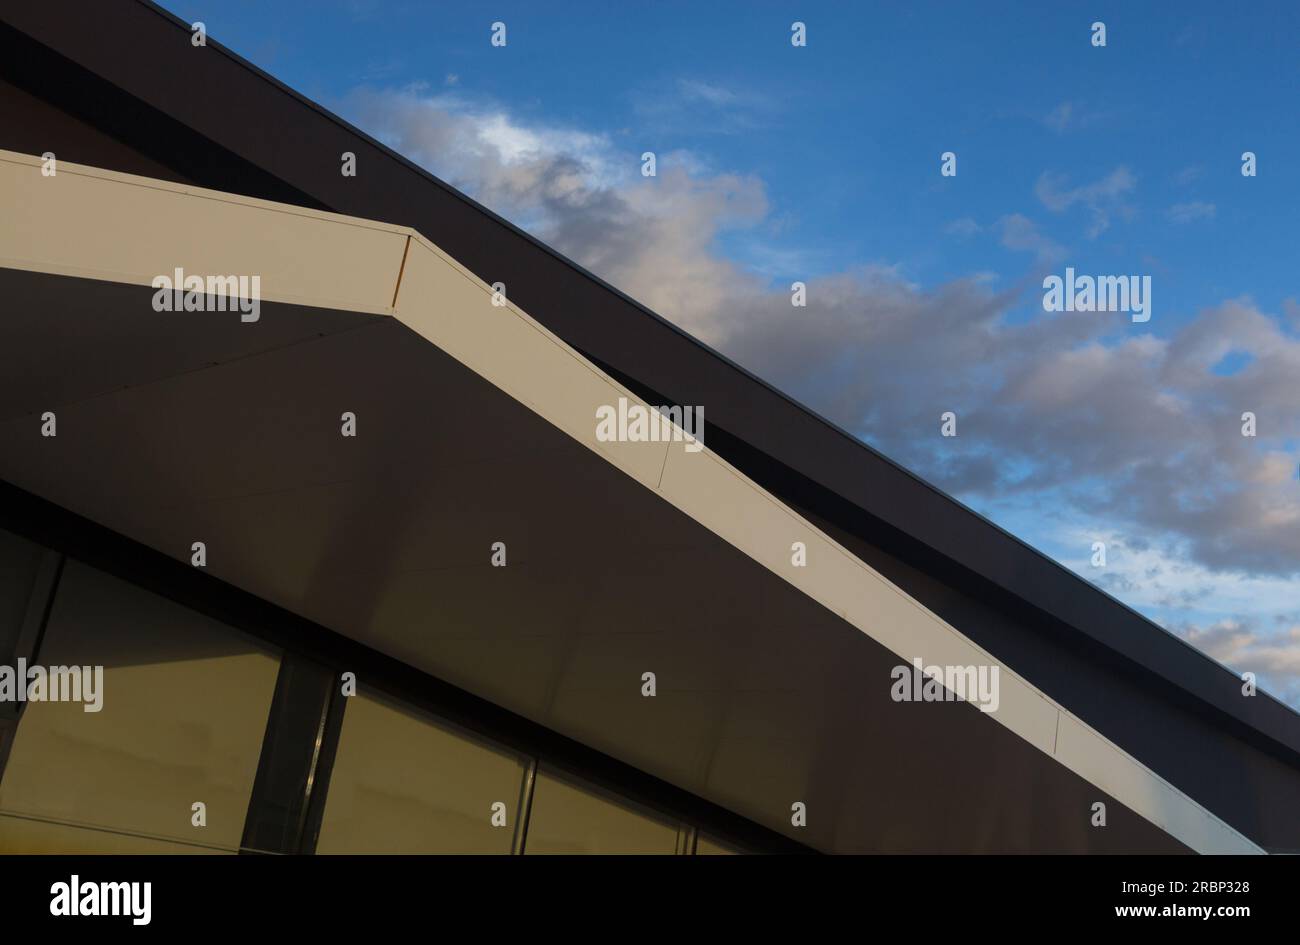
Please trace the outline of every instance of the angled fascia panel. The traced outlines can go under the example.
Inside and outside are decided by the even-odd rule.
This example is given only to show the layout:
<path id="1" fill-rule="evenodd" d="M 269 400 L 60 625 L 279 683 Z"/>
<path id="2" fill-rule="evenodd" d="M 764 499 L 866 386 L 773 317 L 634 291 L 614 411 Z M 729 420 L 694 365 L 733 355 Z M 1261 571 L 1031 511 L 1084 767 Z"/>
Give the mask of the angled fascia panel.
<path id="1" fill-rule="evenodd" d="M 945 665 L 996 665 L 996 660 L 707 448 L 689 453 L 682 442 L 603 442 L 596 437 L 595 408 L 626 401 L 649 407 L 510 302 L 495 305 L 492 289 L 416 232 L 403 228 L 64 163 L 55 177 L 43 177 L 39 158 L 0 151 L 0 204 L 13 209 L 0 235 L 0 267 L 143 285 L 179 267 L 192 274 L 258 274 L 262 299 L 393 317 L 782 579 L 900 657 Z M 991 718 L 1192 849 L 1204 853 L 1260 853 L 1259 847 L 1003 666 L 999 706 Z M 792 567 L 789 548 L 798 540 L 807 547 L 808 567 Z"/>

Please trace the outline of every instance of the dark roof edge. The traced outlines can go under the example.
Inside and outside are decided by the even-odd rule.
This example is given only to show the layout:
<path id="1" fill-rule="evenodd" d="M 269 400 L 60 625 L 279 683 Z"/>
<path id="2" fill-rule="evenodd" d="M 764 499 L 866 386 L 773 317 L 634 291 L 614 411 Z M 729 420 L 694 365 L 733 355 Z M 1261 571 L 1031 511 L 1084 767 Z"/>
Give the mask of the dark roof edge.
<path id="1" fill-rule="evenodd" d="M 649 319 L 658 330 L 670 332 L 690 360 L 708 360 L 715 376 L 700 381 L 711 388 L 719 385 L 718 365 L 733 375 L 734 399 L 769 398 L 764 424 L 771 428 L 757 435 L 739 422 L 732 426 L 736 433 L 884 522 L 904 528 L 937 553 L 1085 633 L 1119 655 L 1164 678 L 1208 706 L 1253 729 L 1300 759 L 1300 715 L 1266 692 L 1250 700 L 1240 697 L 1238 676 L 1179 637 L 1162 628 L 832 423 L 448 184 L 263 71 L 208 36 L 208 47 L 345 132 L 503 229 L 505 238 L 521 240 Z M 77 22 L 88 31 L 93 20 L 95 45 L 138 44 L 120 8 L 109 25 L 82 9 L 57 11 L 68 4 L 52 0 L 45 4 L 23 5 L 3 16 L 19 30 L 78 61 L 113 85 L 122 84 L 66 49 L 77 44 Z M 135 8 L 158 16 L 168 25 L 182 31 L 187 44 L 191 25 L 149 0 L 136 0 Z M 153 100 L 153 107 L 244 156 L 236 144 Z M 265 169 L 330 206 L 334 203 L 302 181 Z M 168 83 L 184 85 L 186 72 L 168 72 Z M 812 459 L 801 447 L 820 437 Z M 873 503 L 873 491 L 894 493 Z M 899 489 L 911 493 L 897 502 Z M 646 386 L 673 389 L 650 381 Z M 878 468 L 864 470 L 864 460 Z"/>

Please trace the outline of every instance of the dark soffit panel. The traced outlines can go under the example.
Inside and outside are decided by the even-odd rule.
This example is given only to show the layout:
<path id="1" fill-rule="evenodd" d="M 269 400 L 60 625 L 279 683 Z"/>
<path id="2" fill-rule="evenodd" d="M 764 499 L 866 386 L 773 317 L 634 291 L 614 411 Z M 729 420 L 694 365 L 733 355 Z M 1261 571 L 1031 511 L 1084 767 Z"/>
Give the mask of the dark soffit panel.
<path id="1" fill-rule="evenodd" d="M 220 314 L 196 313 L 173 326 L 172 369 L 163 350 L 136 350 L 137 331 L 101 341 L 86 330 L 93 321 L 155 325 L 148 288 L 0 269 L 4 297 L 41 305 L 44 318 L 0 322 L 0 361 L 21 375 L 16 351 L 95 348 L 119 367 L 114 383 L 61 393 L 59 438 L 42 440 L 28 417 L 0 423 L 0 476 L 18 487 L 183 562 L 196 534 L 208 541 L 207 574 L 781 833 L 833 852 L 1188 852 L 1181 843 L 967 702 L 895 702 L 889 693 L 896 655 L 393 319 L 264 303 L 261 323 L 286 343 L 249 350 L 234 348 Z M 365 425 L 365 451 L 337 435 L 335 403 L 354 409 Z M 790 799 L 803 800 L 816 815 L 804 831 L 789 826 Z M 510 567 L 492 568 L 485 552 L 496 538 L 509 538 Z M 658 699 L 641 698 L 639 673 L 648 666 L 661 672 Z M 1107 803 L 1107 830 L 1090 826 L 1091 804 Z M 209 356 L 203 370 L 190 369 L 195 350 Z"/>

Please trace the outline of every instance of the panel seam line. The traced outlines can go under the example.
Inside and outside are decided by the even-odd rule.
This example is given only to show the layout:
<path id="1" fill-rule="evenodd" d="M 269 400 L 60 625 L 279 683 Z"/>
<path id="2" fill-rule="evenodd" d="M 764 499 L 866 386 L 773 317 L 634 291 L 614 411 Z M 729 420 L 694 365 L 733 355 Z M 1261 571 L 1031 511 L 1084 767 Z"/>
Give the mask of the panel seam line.
<path id="1" fill-rule="evenodd" d="M 409 233 L 406 236 L 402 257 L 396 282 L 392 302 L 390 307 L 395 310 L 400 289 L 411 242 L 411 237 Z"/>

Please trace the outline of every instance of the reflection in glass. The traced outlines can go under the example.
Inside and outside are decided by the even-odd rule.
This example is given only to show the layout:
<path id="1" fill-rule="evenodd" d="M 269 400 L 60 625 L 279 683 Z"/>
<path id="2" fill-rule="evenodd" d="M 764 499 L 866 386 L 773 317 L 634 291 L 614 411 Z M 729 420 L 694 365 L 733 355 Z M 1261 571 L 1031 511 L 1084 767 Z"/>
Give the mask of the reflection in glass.
<path id="1" fill-rule="evenodd" d="M 527 761 L 522 755 L 491 744 L 395 700 L 376 694 L 359 694 L 348 700 L 316 852 L 322 853 L 511 853 Z"/>
<path id="2" fill-rule="evenodd" d="M 595 786 L 585 784 L 564 773 L 544 768 L 539 770 L 535 785 L 525 849 L 526 854 L 562 853 L 619 854 L 626 853 L 675 854 L 678 843 L 678 824 Z"/>

